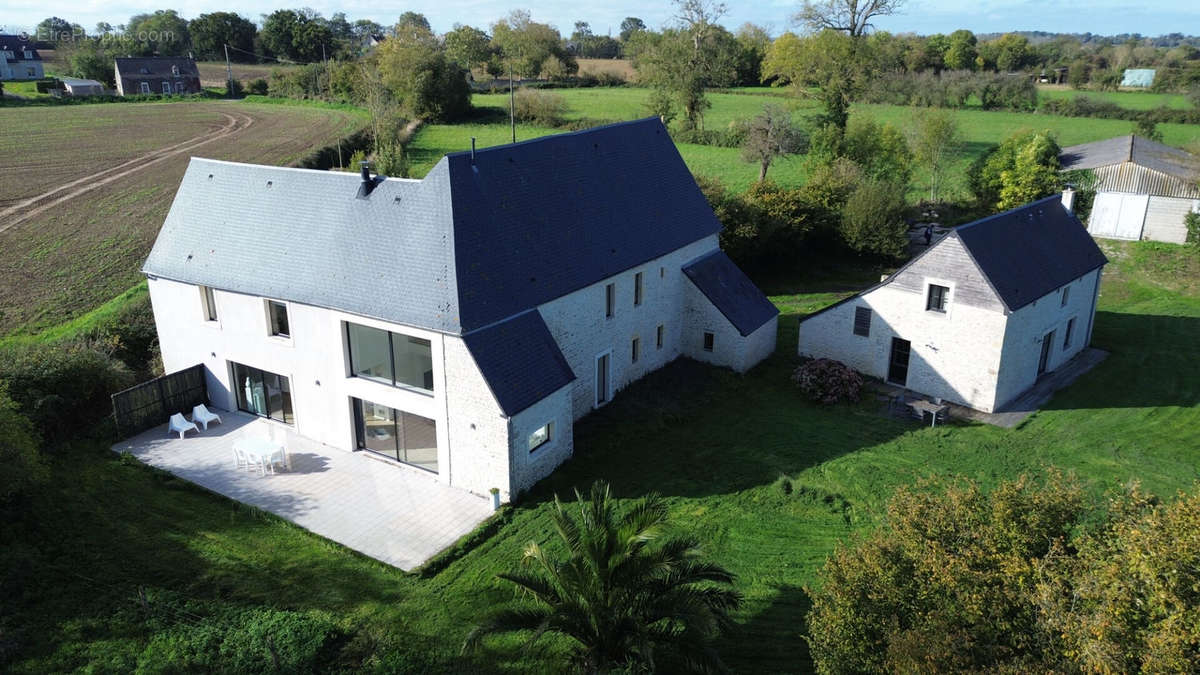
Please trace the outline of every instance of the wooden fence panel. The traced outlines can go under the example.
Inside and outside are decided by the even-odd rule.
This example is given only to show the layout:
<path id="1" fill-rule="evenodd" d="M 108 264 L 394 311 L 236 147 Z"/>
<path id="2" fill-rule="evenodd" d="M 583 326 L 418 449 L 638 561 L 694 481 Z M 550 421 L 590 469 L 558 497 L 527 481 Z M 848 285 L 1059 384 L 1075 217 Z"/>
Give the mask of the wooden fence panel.
<path id="1" fill-rule="evenodd" d="M 122 437 L 127 437 L 159 425 L 165 425 L 171 414 L 178 413 L 189 414 L 195 405 L 208 403 L 205 370 L 203 365 L 198 365 L 153 379 L 112 395 L 113 414 L 118 430 Z"/>

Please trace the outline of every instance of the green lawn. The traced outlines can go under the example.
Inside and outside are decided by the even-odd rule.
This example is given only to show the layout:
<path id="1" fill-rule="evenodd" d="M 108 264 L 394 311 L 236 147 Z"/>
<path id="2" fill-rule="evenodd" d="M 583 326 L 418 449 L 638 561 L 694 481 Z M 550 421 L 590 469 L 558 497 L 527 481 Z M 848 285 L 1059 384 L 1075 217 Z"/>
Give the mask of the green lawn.
<path id="1" fill-rule="evenodd" d="M 1200 362 L 1194 356 L 1200 328 L 1200 264 L 1190 251 L 1163 244 L 1109 246 L 1111 264 L 1102 287 L 1094 343 L 1112 356 L 1016 430 L 958 424 L 932 429 L 880 416 L 875 399 L 854 407 L 821 407 L 802 401 L 788 380 L 795 346 L 797 316 L 838 300 L 844 293 L 809 292 L 772 297 L 782 311 L 777 354 L 745 376 L 688 362 L 677 363 L 631 387 L 575 427 L 576 455 L 462 554 L 428 577 L 404 575 L 276 520 L 109 453 L 103 443 L 81 443 L 54 453 L 51 482 L 18 517 L 0 520 L 5 589 L 26 588 L 23 600 L 5 603 L 13 614 L 0 624 L 10 644 L 20 645 L 12 671 L 130 670 L 150 635 L 226 606 L 262 606 L 333 611 L 358 635 L 345 652 L 373 670 L 538 672 L 553 670 L 555 647 L 527 653 L 504 641 L 473 661 L 460 660 L 457 646 L 482 612 L 512 596 L 493 576 L 515 564 L 526 541 L 552 542 L 549 497 L 605 477 L 623 498 L 658 491 L 668 498 L 681 531 L 700 537 L 709 556 L 735 572 L 746 601 L 720 650 L 736 672 L 803 672 L 809 669 L 802 634 L 808 598 L 804 590 L 836 543 L 878 521 L 882 506 L 896 487 L 933 474 L 966 474 L 987 484 L 1052 465 L 1076 472 L 1097 493 L 1135 478 L 1164 498 L 1200 479 Z M 187 616 L 138 607 L 139 588 L 152 597 L 167 590 L 191 601 Z M 777 482 L 786 474 L 796 487 L 788 496 Z"/>
<path id="2" fill-rule="evenodd" d="M 1066 88 L 1050 87 L 1039 87 L 1039 97 L 1043 99 L 1057 99 L 1072 98 L 1083 96 L 1096 100 L 1109 101 L 1128 109 L 1139 110 L 1145 110 L 1164 106 L 1176 109 L 1189 109 L 1194 108 L 1184 95 L 1176 94 L 1133 91 L 1083 91 Z"/>

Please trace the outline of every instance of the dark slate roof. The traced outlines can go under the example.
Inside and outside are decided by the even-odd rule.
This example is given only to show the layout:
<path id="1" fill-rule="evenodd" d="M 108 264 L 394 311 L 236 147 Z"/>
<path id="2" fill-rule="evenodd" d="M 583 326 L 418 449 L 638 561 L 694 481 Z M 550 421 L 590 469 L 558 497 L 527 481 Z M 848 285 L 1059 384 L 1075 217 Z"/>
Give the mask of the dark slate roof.
<path id="1" fill-rule="evenodd" d="M 27 38 L 19 35 L 5 34 L 0 34 L 0 51 L 9 51 L 13 52 L 13 57 L 9 59 L 9 62 L 19 62 L 26 61 L 24 54 L 26 50 L 30 51 L 32 58 L 28 59 L 30 61 L 41 61 L 42 59 L 34 45 L 34 43 Z"/>
<path id="2" fill-rule="evenodd" d="M 1075 215 L 1063 208 L 1061 195 L 1054 195 L 1011 210 L 958 227 L 933 245 L 911 259 L 879 283 L 801 318 L 801 322 L 852 301 L 889 283 L 948 238 L 958 238 L 1008 311 L 1013 312 L 1064 285 L 1107 263 L 1107 259 Z"/>
<path id="3" fill-rule="evenodd" d="M 193 59 L 182 57 L 123 57 L 115 59 L 117 72 L 121 78 L 142 78 L 151 77 L 162 78 L 185 77 L 199 77 L 198 67 Z M 179 70 L 179 76 L 173 75 L 172 66 L 177 66 Z"/>
<path id="4" fill-rule="evenodd" d="M 1009 311 L 1015 311 L 1062 286 L 1106 264 L 1107 259 L 1076 216 L 1062 205 L 1061 196 L 1055 195 L 957 228 L 949 235 L 958 237 Z"/>
<path id="5" fill-rule="evenodd" d="M 683 269 L 684 273 L 709 300 L 737 329 L 742 336 L 746 336 L 766 323 L 778 314 L 778 310 L 757 287 L 728 257 L 724 252 L 717 250 L 687 264 Z"/>
<path id="6" fill-rule="evenodd" d="M 1063 148 L 1059 157 L 1062 170 L 1092 169 L 1129 162 L 1167 174 L 1183 180 L 1194 180 L 1200 172 L 1200 159 L 1186 151 L 1134 135 L 1127 135 Z"/>
<path id="7" fill-rule="evenodd" d="M 546 325 L 539 311 L 534 309 L 496 324 L 463 335 L 464 341 L 504 413 L 511 417 L 573 381 L 575 376 Z"/>
<path id="8" fill-rule="evenodd" d="M 473 162 L 470 151 L 448 155 L 455 234 L 455 253 L 463 331 L 483 326 L 570 293 L 720 231 L 721 227 L 659 118 L 648 118 L 477 151 Z"/>

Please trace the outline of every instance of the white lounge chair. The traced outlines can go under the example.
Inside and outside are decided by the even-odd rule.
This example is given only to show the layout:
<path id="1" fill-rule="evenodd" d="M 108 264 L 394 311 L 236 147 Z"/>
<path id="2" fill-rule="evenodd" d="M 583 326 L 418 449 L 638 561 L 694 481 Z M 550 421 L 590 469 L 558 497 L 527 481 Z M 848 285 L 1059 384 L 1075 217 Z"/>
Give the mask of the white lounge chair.
<path id="1" fill-rule="evenodd" d="M 193 423 L 186 420 L 182 413 L 174 413 L 169 419 L 169 428 L 168 433 L 178 432 L 181 440 L 183 439 L 186 431 L 192 431 L 199 432 L 198 427 Z"/>
<path id="2" fill-rule="evenodd" d="M 192 413 L 192 422 L 201 424 L 206 432 L 209 423 L 214 421 L 223 424 L 220 416 L 208 410 L 204 404 L 199 404 L 194 407 Z"/>

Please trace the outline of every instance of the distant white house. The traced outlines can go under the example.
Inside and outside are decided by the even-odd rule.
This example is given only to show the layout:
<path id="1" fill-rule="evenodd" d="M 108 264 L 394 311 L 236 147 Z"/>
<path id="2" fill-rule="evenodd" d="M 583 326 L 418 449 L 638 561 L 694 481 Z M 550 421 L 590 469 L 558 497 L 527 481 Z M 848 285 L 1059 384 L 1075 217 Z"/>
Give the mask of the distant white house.
<path id="1" fill-rule="evenodd" d="M 1088 232 L 1097 237 L 1131 240 L 1144 239 L 1184 244 L 1186 237 L 1185 217 L 1190 212 L 1200 212 L 1200 158 L 1185 151 L 1134 135 L 1128 135 L 1064 148 L 1059 159 L 1063 171 L 1087 170 L 1094 174 L 1096 195 L 1088 221 Z"/>
<path id="2" fill-rule="evenodd" d="M 443 157 L 422 181 L 192 159 L 145 267 L 166 371 L 204 364 L 214 405 L 260 415 L 334 448 L 371 453 L 396 463 L 398 470 L 425 470 L 446 483 L 481 493 L 497 488 L 503 499 L 529 487 L 573 454 L 573 421 L 610 401 L 619 389 L 683 355 L 744 371 L 774 351 L 777 310 L 718 247 L 719 224 L 662 124 L 653 118 Z"/>
<path id="3" fill-rule="evenodd" d="M 1031 387 L 1039 377 L 1067 362 L 1090 343 L 1100 278 L 1106 258 L 1058 195 L 957 228 L 877 285 L 800 321 L 798 351 L 801 356 L 833 358 L 863 373 L 912 390 L 986 412 L 996 411 Z"/>
<path id="4" fill-rule="evenodd" d="M 43 63 L 41 57 L 29 39 L 23 36 L 7 34 L 0 34 L 0 80 L 35 80 L 44 78 Z"/>

